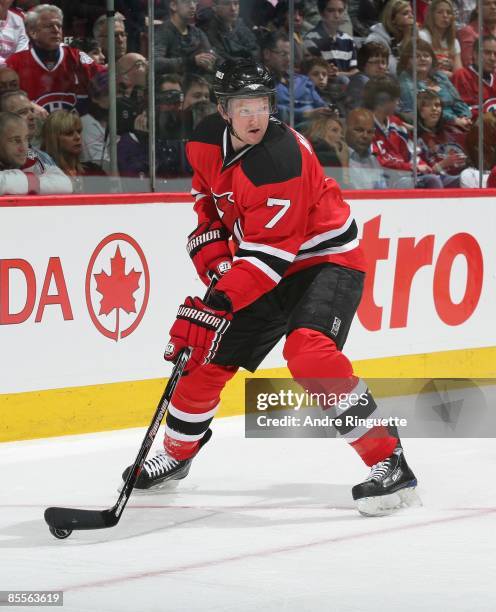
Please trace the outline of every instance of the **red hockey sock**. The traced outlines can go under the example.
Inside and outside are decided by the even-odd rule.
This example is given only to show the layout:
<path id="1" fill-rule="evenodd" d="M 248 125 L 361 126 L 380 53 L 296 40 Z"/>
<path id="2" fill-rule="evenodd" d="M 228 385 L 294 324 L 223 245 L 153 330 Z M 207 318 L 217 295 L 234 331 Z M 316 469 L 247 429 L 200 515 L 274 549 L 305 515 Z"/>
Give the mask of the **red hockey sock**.
<path id="1" fill-rule="evenodd" d="M 361 437 L 350 444 L 360 456 L 367 466 L 371 466 L 385 459 L 391 455 L 398 442 L 397 438 L 391 435 L 386 427 L 380 426 L 373 428 Z"/>
<path id="2" fill-rule="evenodd" d="M 288 366 L 293 376 L 307 391 L 343 394 L 348 394 L 353 392 L 361 386 L 366 387 L 353 373 L 352 364 L 331 339 L 321 332 L 306 328 L 300 328 L 293 331 L 287 338 L 284 349 L 284 355 L 288 362 Z M 386 427 L 374 427 L 357 439 L 351 438 L 350 444 L 356 451 L 367 465 L 371 466 L 383 460 L 391 455 L 398 442 L 397 438 L 391 435 Z"/>
<path id="3" fill-rule="evenodd" d="M 179 461 L 185 460 L 191 458 L 196 452 L 199 445 L 199 441 L 183 441 L 175 439 L 166 434 L 164 437 L 164 447 L 167 453 L 175 459 Z"/>

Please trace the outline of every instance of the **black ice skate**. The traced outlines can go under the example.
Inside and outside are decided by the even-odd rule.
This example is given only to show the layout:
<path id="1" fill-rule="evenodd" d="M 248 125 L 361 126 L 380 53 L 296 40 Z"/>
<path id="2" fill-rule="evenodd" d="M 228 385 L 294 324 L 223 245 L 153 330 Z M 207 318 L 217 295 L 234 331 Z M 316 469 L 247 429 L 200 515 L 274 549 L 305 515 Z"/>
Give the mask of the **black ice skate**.
<path id="1" fill-rule="evenodd" d="M 193 459 L 202 447 L 208 442 L 213 432 L 209 428 L 200 442 L 198 448 L 194 455 L 190 458 L 185 460 L 176 460 L 163 449 L 157 455 L 146 460 L 140 473 L 135 485 L 135 489 L 145 490 L 148 489 L 160 489 L 166 483 L 183 479 L 188 475 Z M 125 482 L 132 466 L 128 466 L 121 476 Z"/>
<path id="2" fill-rule="evenodd" d="M 422 506 L 421 502 L 415 491 L 417 484 L 416 478 L 406 461 L 401 447 L 397 446 L 391 456 L 373 466 L 367 479 L 352 488 L 352 495 L 361 514 L 367 516 L 377 516 L 389 514 L 403 507 Z"/>

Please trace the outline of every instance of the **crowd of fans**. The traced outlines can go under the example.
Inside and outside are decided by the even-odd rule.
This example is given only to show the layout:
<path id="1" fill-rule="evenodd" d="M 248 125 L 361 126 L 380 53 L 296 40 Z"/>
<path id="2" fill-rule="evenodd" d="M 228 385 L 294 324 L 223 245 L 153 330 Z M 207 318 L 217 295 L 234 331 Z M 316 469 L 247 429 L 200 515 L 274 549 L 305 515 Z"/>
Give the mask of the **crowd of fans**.
<path id="1" fill-rule="evenodd" d="M 310 141 L 322 165 L 347 189 L 476 187 L 496 184 L 496 93 L 496 0 L 482 0 L 482 33 L 475 0 L 417 0 L 417 16 L 408 0 L 295 0 L 293 28 L 289 23 L 288 0 L 155 0 L 155 45 L 152 58 L 148 58 L 147 29 L 147 0 L 116 0 L 115 35 L 117 110 L 117 164 L 123 191 L 147 191 L 151 169 L 147 89 L 149 69 L 155 75 L 155 177 L 167 180 L 191 175 L 184 147 L 199 121 L 216 110 L 211 85 L 216 69 L 227 58 L 256 58 L 270 68 L 276 80 L 277 118 L 293 124 Z M 111 149 L 109 141 L 109 86 L 106 3 L 99 0 L 68 1 L 0 0 L 0 179 L 0 194 L 57 194 L 105 190 L 105 179 L 111 172 Z M 483 177 L 479 167 L 479 131 L 484 126 Z M 482 58 L 482 114 L 479 118 L 479 53 Z M 289 73 L 292 57 L 295 70 L 292 93 Z"/>

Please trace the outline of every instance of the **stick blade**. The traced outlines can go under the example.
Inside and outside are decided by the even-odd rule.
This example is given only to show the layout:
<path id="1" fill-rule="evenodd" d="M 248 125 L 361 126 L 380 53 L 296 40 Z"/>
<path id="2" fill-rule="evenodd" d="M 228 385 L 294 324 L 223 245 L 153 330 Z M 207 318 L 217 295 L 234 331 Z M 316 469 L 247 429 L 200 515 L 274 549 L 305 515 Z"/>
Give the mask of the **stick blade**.
<path id="1" fill-rule="evenodd" d="M 54 529 L 75 530 L 88 530 L 106 528 L 114 526 L 118 521 L 118 517 L 110 510 L 103 511 L 67 508 L 54 507 L 50 507 L 45 510 L 44 517 L 47 524 Z"/>

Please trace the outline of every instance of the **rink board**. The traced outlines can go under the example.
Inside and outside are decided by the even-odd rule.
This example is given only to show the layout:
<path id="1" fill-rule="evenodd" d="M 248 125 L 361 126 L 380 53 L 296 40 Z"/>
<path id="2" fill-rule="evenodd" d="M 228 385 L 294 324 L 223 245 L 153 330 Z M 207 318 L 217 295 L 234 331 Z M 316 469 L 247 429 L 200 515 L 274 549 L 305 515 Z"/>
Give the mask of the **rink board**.
<path id="1" fill-rule="evenodd" d="M 184 249 L 186 236 L 196 224 L 190 200 L 183 194 L 136 194 L 124 196 L 94 196 L 0 200 L 0 441 L 130 427 L 145 424 L 154 408 L 170 369 L 161 359 L 169 326 L 184 295 L 204 293 Z M 372 266 L 361 307 L 345 348 L 360 375 L 375 377 L 496 377 L 496 328 L 494 324 L 496 192 L 473 190 L 468 198 L 455 191 L 436 192 L 348 194 Z M 243 374 L 238 375 L 224 394 L 219 415 L 239 414 L 243 409 Z M 258 375 L 287 376 L 280 344 L 263 364 Z"/>

